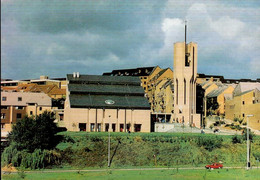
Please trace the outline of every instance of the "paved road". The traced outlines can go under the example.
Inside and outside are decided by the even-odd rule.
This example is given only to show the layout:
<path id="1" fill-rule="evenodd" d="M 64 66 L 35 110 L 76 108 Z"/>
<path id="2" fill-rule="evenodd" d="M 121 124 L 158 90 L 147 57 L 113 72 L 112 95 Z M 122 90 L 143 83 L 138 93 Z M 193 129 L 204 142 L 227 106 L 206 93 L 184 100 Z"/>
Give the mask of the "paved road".
<path id="1" fill-rule="evenodd" d="M 136 168 L 118 169 L 113 169 L 108 168 L 106 169 L 92 169 L 86 170 L 88 169 L 79 170 L 81 169 L 65 170 L 44 170 L 26 171 L 23 172 L 27 173 L 54 173 L 71 172 L 102 172 L 110 170 L 111 171 L 134 171 L 147 170 L 145 171 L 154 170 L 174 170 L 178 168 Z M 205 167 L 183 167 L 181 168 L 180 166 L 179 170 L 192 170 L 205 169 Z M 224 167 L 224 169 L 243 169 L 246 167 Z M 16 173 L 18 172 L 14 172 L 2 171 L 2 174 L 7 174 Z M 256 167 L 252 167 L 252 169 L 259 169 Z"/>

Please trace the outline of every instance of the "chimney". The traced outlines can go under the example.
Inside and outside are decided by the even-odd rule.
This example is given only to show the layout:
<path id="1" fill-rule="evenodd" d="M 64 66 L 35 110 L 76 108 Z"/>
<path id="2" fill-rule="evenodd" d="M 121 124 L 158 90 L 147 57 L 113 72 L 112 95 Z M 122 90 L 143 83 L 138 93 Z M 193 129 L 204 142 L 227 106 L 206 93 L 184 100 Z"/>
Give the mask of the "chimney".
<path id="1" fill-rule="evenodd" d="M 79 72 L 77 72 L 76 76 L 78 79 L 80 75 Z"/>
<path id="2" fill-rule="evenodd" d="M 76 78 L 76 72 L 73 72 L 73 78 Z"/>

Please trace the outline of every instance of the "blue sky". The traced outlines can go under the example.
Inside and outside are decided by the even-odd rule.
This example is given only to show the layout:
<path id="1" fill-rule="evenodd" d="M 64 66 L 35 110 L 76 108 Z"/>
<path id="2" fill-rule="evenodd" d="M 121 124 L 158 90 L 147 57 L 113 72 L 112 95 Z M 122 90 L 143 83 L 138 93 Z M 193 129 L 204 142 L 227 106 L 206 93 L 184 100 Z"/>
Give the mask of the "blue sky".
<path id="1" fill-rule="evenodd" d="M 238 1 L 227 0 L 220 1 L 168 0 L 148 1 L 136 0 L 127 1 L 113 0 L 64 1 L 57 0 L 49 1 L 25 0 L 21 1 L 1 0 L 1 78 L 22 79 L 37 78 L 41 75 L 47 75 L 51 77 L 65 77 L 67 73 L 79 72 L 83 74 L 100 74 L 122 68 L 132 68 L 158 65 L 164 68 L 173 67 L 173 44 L 178 41 L 184 41 L 184 20 L 188 20 L 188 41 L 198 42 L 198 73 L 222 75 L 226 78 L 249 78 L 253 79 L 260 78 L 260 1 L 256 0 Z"/>

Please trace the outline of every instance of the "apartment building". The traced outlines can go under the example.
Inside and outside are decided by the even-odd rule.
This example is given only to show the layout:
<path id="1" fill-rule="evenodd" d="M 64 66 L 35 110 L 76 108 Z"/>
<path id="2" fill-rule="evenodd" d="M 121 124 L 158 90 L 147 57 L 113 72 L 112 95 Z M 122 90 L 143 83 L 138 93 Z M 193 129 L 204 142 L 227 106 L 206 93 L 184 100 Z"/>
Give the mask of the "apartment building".
<path id="1" fill-rule="evenodd" d="M 26 115 L 33 116 L 38 115 L 47 110 L 47 111 L 51 110 L 51 98 L 45 94 L 43 93 L 38 93 L 16 92 L 1 92 L 1 125 L 2 131 L 10 131 L 11 129 L 11 125 L 15 123 Z"/>

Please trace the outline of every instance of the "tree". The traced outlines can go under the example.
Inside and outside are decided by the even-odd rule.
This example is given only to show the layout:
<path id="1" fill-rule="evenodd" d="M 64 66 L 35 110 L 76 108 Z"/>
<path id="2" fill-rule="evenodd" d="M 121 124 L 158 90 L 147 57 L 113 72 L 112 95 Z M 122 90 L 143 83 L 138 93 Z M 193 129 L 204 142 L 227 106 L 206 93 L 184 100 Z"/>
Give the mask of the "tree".
<path id="1" fill-rule="evenodd" d="M 26 116 L 26 117 L 19 121 L 13 126 L 13 130 L 12 131 L 9 135 L 8 137 L 10 141 L 10 143 L 14 145 L 17 149 L 18 150 L 26 150 L 30 152 L 32 152 L 36 149 L 51 149 L 56 146 L 57 140 L 57 136 L 55 135 L 58 131 L 57 125 L 54 122 L 55 119 L 53 113 L 45 111 L 43 114 L 37 116 L 36 120 L 31 117 Z"/>
<path id="2" fill-rule="evenodd" d="M 216 111 L 219 107 L 219 105 L 216 98 L 207 98 L 207 104 L 208 112 L 211 113 Z"/>

